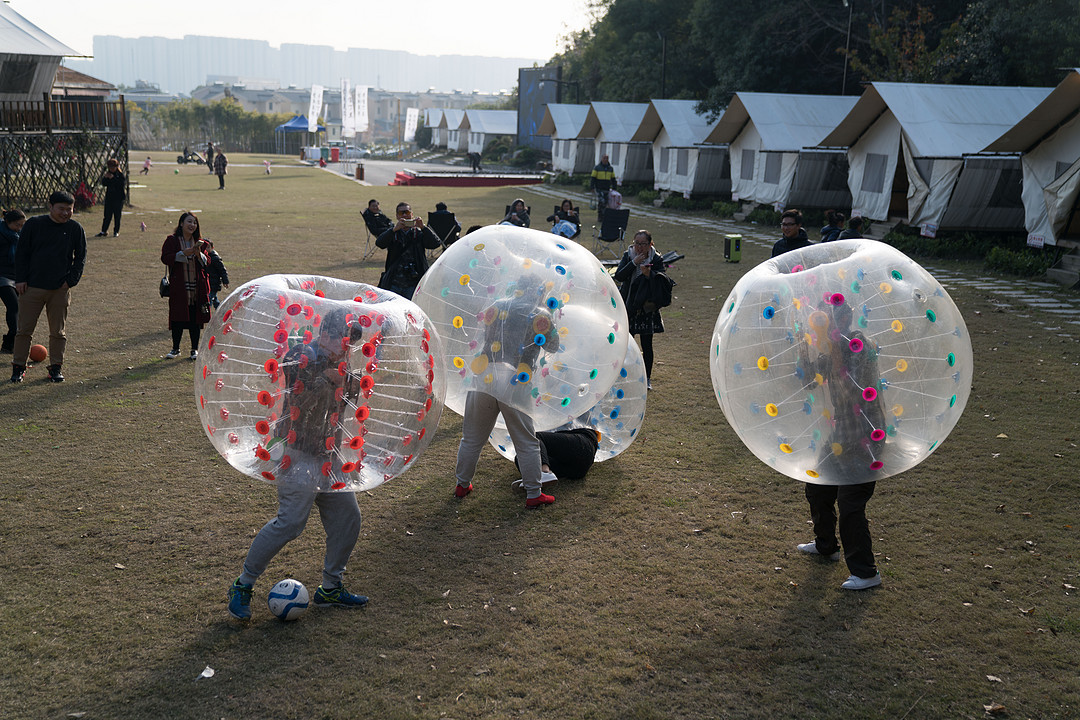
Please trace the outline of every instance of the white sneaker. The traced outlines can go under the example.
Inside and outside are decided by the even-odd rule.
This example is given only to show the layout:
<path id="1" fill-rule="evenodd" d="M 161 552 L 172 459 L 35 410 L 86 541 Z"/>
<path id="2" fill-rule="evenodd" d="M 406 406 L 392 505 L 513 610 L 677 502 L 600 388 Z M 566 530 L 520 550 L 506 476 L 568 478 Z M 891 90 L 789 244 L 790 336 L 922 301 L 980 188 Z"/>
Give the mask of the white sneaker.
<path id="1" fill-rule="evenodd" d="M 797 545 L 797 549 L 802 553 L 821 556 L 830 561 L 839 561 L 840 557 L 840 552 L 839 550 L 827 556 L 823 556 L 818 550 L 816 546 L 816 541 L 811 541 L 813 542 Z"/>
<path id="2" fill-rule="evenodd" d="M 165 355 L 165 359 L 173 359 L 179 356 L 180 352 L 179 350 L 172 350 Z"/>
<path id="3" fill-rule="evenodd" d="M 194 361 L 198 359 L 198 352 L 197 350 L 193 350 L 188 358 L 192 361 Z"/>
<path id="4" fill-rule="evenodd" d="M 844 582 L 842 583 L 841 588 L 847 590 L 863 590 L 878 586 L 882 583 L 880 572 L 869 578 L 862 578 L 852 575 Z"/>

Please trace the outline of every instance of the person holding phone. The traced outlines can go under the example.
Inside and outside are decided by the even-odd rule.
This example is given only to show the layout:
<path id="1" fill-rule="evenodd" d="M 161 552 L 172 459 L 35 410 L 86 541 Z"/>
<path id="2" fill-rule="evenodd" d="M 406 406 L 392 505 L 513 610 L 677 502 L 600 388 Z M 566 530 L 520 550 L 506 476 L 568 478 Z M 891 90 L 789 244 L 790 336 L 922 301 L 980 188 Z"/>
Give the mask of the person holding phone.
<path id="1" fill-rule="evenodd" d="M 160 261 L 169 268 L 169 321 L 172 338 L 172 349 L 165 357 L 171 359 L 179 356 L 184 328 L 189 331 L 191 347 L 190 360 L 198 359 L 198 348 L 202 326 L 211 319 L 209 276 L 207 270 L 210 263 L 209 242 L 202 237 L 198 218 L 188 210 L 181 214 L 176 230 L 163 243 Z"/>
<path id="2" fill-rule="evenodd" d="M 375 243 L 377 247 L 387 251 L 384 269 L 377 287 L 388 290 L 410 300 L 420 279 L 428 268 L 425 250 L 440 247 L 441 243 L 438 236 L 418 217 L 414 217 L 410 205 L 404 201 L 396 206 L 396 222 L 392 227 L 380 234 Z"/>
<path id="3" fill-rule="evenodd" d="M 530 227 L 530 219 L 526 205 L 523 199 L 519 198 L 513 201 L 508 212 L 500 224 L 507 224 L 526 228 Z"/>

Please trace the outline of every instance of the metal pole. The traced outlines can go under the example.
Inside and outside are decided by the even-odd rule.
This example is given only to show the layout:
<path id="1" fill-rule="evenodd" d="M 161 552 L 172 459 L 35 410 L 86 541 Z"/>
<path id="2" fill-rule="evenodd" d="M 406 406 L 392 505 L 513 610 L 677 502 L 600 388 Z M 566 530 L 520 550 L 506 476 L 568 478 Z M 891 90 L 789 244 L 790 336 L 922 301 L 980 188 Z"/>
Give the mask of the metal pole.
<path id="1" fill-rule="evenodd" d="M 848 20 L 844 62 L 842 85 L 842 95 L 846 95 L 846 78 L 848 66 L 848 61 L 850 49 L 850 44 L 853 6 L 852 5 L 852 0 L 844 0 L 849 9 L 849 16 Z"/>

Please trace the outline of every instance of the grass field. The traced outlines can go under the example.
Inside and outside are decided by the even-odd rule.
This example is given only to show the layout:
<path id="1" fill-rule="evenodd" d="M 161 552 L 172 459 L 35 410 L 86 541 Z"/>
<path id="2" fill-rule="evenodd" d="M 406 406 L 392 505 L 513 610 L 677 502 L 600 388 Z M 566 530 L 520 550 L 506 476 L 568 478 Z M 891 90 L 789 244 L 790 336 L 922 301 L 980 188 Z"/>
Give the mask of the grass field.
<path id="1" fill-rule="evenodd" d="M 314 590 L 321 572 L 323 538 L 318 519 L 280 554 L 256 589 L 253 621 L 244 626 L 229 619 L 224 598 L 255 533 L 276 509 L 273 487 L 238 475 L 215 453 L 200 427 L 192 391 L 193 363 L 162 358 L 169 348 L 166 302 L 157 296 L 160 245 L 184 209 L 195 210 L 227 263 L 234 285 L 268 273 L 314 273 L 374 283 L 384 254 L 360 262 L 365 233 L 358 213 L 372 196 L 389 209 L 403 198 L 423 213 L 444 199 L 465 226 L 494 223 L 513 196 L 524 195 L 539 220 L 556 201 L 541 188 L 459 189 L 365 187 L 319 170 L 276 162 L 273 176 L 263 175 L 262 156 L 233 156 L 225 192 L 203 168 L 173 166 L 164 152 L 148 178 L 137 175 L 132 206 L 118 238 L 90 239 L 85 277 L 73 292 L 64 385 L 47 384 L 43 366 L 31 369 L 24 384 L 0 386 L 0 554 L 5 572 L 0 605 L 0 716 L 7 718 L 981 718 L 1073 718 L 1080 713 L 1080 331 L 1047 331 L 1042 314 L 968 287 L 953 292 L 972 336 L 976 367 L 968 409 L 943 447 L 912 471 L 880 482 L 868 510 L 884 586 L 861 594 L 841 591 L 846 568 L 801 557 L 793 547 L 812 538 L 801 484 L 775 473 L 744 449 L 713 399 L 707 360 L 710 332 L 729 288 L 768 251 L 747 243 L 740 265 L 723 262 L 721 227 L 701 228 L 650 208 L 651 219 L 632 209 L 633 225 L 650 228 L 658 248 L 687 254 L 671 271 L 679 287 L 656 342 L 657 364 L 641 437 L 625 454 L 595 467 L 585 481 L 557 483 L 555 505 L 533 513 L 510 487 L 514 466 L 485 449 L 473 494 L 462 503 L 451 496 L 460 419 L 448 411 L 424 457 L 405 475 L 359 497 L 365 523 L 345 581 L 373 599 L 361 612 L 311 610 L 298 622 L 282 625 L 266 610 L 265 593 L 277 579 L 295 576 Z M 101 225 L 97 208 L 75 216 L 91 236 Z M 776 237 L 779 229 L 742 227 L 747 236 Z"/>

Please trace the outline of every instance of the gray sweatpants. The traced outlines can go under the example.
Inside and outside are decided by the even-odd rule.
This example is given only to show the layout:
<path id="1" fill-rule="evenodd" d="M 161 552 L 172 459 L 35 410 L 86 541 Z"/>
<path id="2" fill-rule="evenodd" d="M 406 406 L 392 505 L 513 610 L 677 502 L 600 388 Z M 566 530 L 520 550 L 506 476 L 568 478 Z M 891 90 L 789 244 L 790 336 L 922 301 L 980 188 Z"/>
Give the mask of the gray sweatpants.
<path id="1" fill-rule="evenodd" d="M 280 483 L 277 488 L 279 506 L 277 515 L 263 526 L 249 549 L 239 580 L 242 584 L 253 585 L 266 569 L 267 565 L 288 542 L 300 535 L 307 523 L 313 504 L 317 505 L 326 536 L 326 550 L 322 580 L 323 587 L 329 590 L 341 586 L 346 564 L 357 541 L 361 525 L 361 514 L 354 492 L 319 492 L 292 484 Z"/>
<path id="2" fill-rule="evenodd" d="M 477 391 L 472 391 L 467 394 L 463 424 L 463 435 L 459 445 L 456 467 L 456 478 L 459 485 L 468 486 L 474 476 L 480 453 L 496 423 L 498 415 L 502 414 L 515 449 L 519 468 L 522 474 L 523 484 L 530 499 L 541 495 L 541 468 L 539 443 L 536 437 L 531 416 L 500 401 L 492 395 Z"/>

